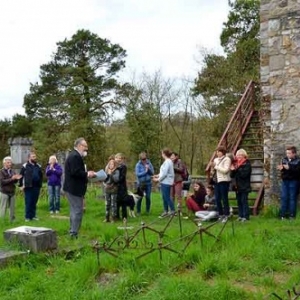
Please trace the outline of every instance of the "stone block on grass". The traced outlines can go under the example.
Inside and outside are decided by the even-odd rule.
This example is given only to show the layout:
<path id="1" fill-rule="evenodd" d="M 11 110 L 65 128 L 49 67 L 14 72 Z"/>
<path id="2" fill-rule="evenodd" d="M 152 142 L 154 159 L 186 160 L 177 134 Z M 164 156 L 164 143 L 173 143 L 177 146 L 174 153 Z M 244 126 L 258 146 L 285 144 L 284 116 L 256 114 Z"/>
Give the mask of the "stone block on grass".
<path id="1" fill-rule="evenodd" d="M 4 232 L 4 239 L 8 242 L 14 242 L 20 244 L 24 248 L 28 249 L 33 252 L 42 252 L 50 250 L 54 250 L 57 249 L 57 239 L 56 232 L 49 228 L 39 227 L 25 226 L 21 226 L 15 228 L 9 229 Z"/>
<path id="2" fill-rule="evenodd" d="M 3 250 L 0 249 L 0 268 L 5 267 L 9 262 L 19 258 L 27 256 L 27 252 L 21 251 Z"/>

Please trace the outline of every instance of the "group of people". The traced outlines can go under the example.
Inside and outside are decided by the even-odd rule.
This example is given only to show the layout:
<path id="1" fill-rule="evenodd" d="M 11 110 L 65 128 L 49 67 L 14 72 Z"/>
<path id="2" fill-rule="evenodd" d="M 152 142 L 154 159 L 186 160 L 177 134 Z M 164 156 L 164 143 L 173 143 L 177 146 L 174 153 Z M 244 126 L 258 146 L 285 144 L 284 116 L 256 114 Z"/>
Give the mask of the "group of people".
<path id="1" fill-rule="evenodd" d="M 244 222 L 249 220 L 250 216 L 248 200 L 248 195 L 251 190 L 251 176 L 252 168 L 247 153 L 244 149 L 240 149 L 237 151 L 235 156 L 227 153 L 225 147 L 219 147 L 216 151 L 216 157 L 211 165 L 211 169 L 213 170 L 211 184 L 205 189 L 204 185 L 200 182 L 196 182 L 194 185 L 194 192 L 187 200 L 187 205 L 188 209 L 196 213 L 196 216 L 204 220 L 215 218 L 217 218 L 223 223 L 227 222 L 230 213 L 230 209 L 228 197 L 230 185 L 235 192 L 238 206 L 238 221 Z"/>
<path id="2" fill-rule="evenodd" d="M 230 214 L 230 209 L 228 197 L 230 189 L 235 192 L 238 206 L 238 221 L 245 222 L 250 219 L 250 213 L 248 199 L 249 194 L 251 191 L 251 179 L 252 167 L 247 152 L 243 149 L 239 149 L 234 155 L 227 152 L 224 147 L 219 147 L 216 151 L 216 157 L 211 165 L 211 167 L 214 172 L 212 176 L 215 180 L 205 187 L 201 181 L 194 182 L 193 187 L 193 192 L 188 194 L 184 197 L 183 185 L 183 176 L 184 164 L 176 153 L 167 148 L 163 149 L 161 153 L 163 161 L 158 174 L 154 174 L 153 167 L 145 152 L 140 153 L 140 159 L 136 165 L 135 172 L 139 189 L 142 190 L 142 194 L 137 203 L 137 214 L 140 216 L 142 196 L 145 195 L 146 201 L 146 213 L 150 213 L 151 199 L 152 182 L 159 183 L 162 196 L 163 210 L 159 217 L 163 218 L 171 215 L 176 214 L 175 204 L 177 199 L 177 206 L 182 207 L 183 197 L 186 201 L 186 206 L 189 212 L 195 213 L 195 216 L 203 220 L 208 220 L 217 218 L 224 223 L 227 221 Z M 297 197 L 299 190 L 300 158 L 297 156 L 295 147 L 288 147 L 286 151 L 286 156 L 277 168 L 281 171 L 282 183 L 280 217 L 283 219 L 287 217 L 292 218 L 296 217 Z"/>
<path id="3" fill-rule="evenodd" d="M 142 200 L 145 196 L 145 213 L 149 215 L 151 208 L 151 194 L 153 182 L 159 183 L 162 196 L 163 210 L 159 217 L 163 218 L 177 213 L 175 205 L 182 208 L 183 204 L 183 186 L 185 166 L 177 153 L 165 148 L 161 153 L 163 160 L 159 173 L 155 174 L 153 166 L 146 153 L 141 151 L 135 170 L 137 182 L 138 200 L 133 199 L 128 191 L 126 181 L 127 169 L 124 155 L 119 153 L 110 157 L 105 170 L 107 176 L 104 182 L 105 200 L 105 217 L 104 222 L 113 222 L 118 219 L 127 217 L 127 206 L 132 214 L 136 202 L 136 214 L 141 215 Z M 250 190 L 250 182 L 251 166 L 246 158 L 247 154 L 242 150 L 238 150 L 236 164 L 232 163 L 229 157 L 227 157 L 225 149 L 219 148 L 214 164 L 214 168 L 217 173 L 217 184 L 205 188 L 201 182 L 195 182 L 193 187 L 194 193 L 186 196 L 186 205 L 188 210 L 196 213 L 196 216 L 206 219 L 214 218 L 217 214 L 224 219 L 229 216 L 228 193 L 230 174 L 236 177 L 238 189 L 237 191 L 239 207 L 239 215 L 241 219 L 249 219 L 249 211 L 247 201 L 247 195 Z M 55 156 L 50 156 L 45 172 L 47 179 L 48 186 L 49 208 L 50 214 L 60 213 L 60 195 L 61 189 L 65 192 L 70 208 L 70 236 L 76 238 L 82 222 L 84 207 L 84 198 L 87 188 L 88 179 L 96 176 L 95 172 L 87 169 L 84 160 L 88 150 L 88 144 L 84 138 L 78 138 L 74 144 L 74 148 L 67 157 L 64 167 L 64 181 L 62 186 L 63 167 L 59 165 Z M 19 187 L 24 191 L 25 205 L 25 221 L 37 220 L 36 209 L 39 196 L 43 181 L 43 174 L 41 166 L 37 162 L 37 158 L 35 152 L 29 152 L 28 161 L 23 165 L 19 174 L 15 174 L 12 168 L 12 157 L 5 157 L 3 161 L 3 167 L 0 173 L 1 199 L 0 204 L 0 217 L 5 215 L 6 209 L 9 206 L 10 220 L 14 221 L 15 193 L 16 183 L 19 182 Z M 245 187 L 245 173 L 249 184 Z"/>
<path id="4" fill-rule="evenodd" d="M 136 190 L 134 197 L 138 200 L 134 201 L 127 189 L 126 182 L 126 175 L 127 169 L 124 161 L 125 157 L 119 153 L 114 156 L 111 156 L 105 169 L 107 176 L 104 185 L 106 204 L 106 217 L 104 222 L 113 222 L 119 218 L 119 211 L 118 207 L 122 207 L 122 219 L 127 217 L 127 206 L 132 213 L 136 201 L 136 212 L 139 217 L 141 214 L 142 200 L 145 196 L 145 213 L 150 215 L 151 205 L 152 182 L 159 182 L 163 201 L 163 213 L 159 216 L 162 218 L 175 213 L 175 198 L 178 202 L 178 205 L 182 205 L 182 190 L 183 174 L 185 166 L 179 158 L 178 154 L 166 148 L 162 150 L 162 157 L 164 161 L 160 168 L 159 174 L 155 174 L 153 166 L 145 151 L 139 154 L 139 160 L 136 164 L 135 168 L 136 184 Z"/>
<path id="5" fill-rule="evenodd" d="M 11 222 L 15 219 L 15 195 L 16 185 L 19 181 L 19 188 L 24 192 L 25 204 L 25 221 L 36 220 L 38 219 L 36 213 L 36 207 L 38 200 L 42 183 L 43 174 L 42 173 L 41 166 L 37 163 L 36 159 L 36 155 L 34 152 L 30 152 L 28 156 L 28 161 L 24 164 L 22 166 L 20 173 L 16 174 L 12 167 L 12 158 L 8 156 L 3 159 L 3 167 L 0 172 L 0 217 L 4 217 L 7 208 L 9 208 L 9 216 Z"/>
<path id="6" fill-rule="evenodd" d="M 131 212 L 133 212 L 135 204 L 134 200 L 128 195 L 127 182 L 126 178 L 127 174 L 127 167 L 125 163 L 125 156 L 121 153 L 117 153 L 116 155 L 112 155 L 109 159 L 108 163 L 105 169 L 107 176 L 104 182 L 105 200 L 105 209 L 106 209 L 104 222 L 114 222 L 120 218 L 120 211 L 121 209 L 122 219 L 127 218 L 127 207 L 129 207 Z"/>
<path id="7" fill-rule="evenodd" d="M 211 165 L 214 172 L 212 185 L 204 186 L 203 182 L 197 181 L 193 184 L 193 192 L 183 197 L 183 186 L 186 165 L 180 159 L 178 154 L 165 147 L 161 152 L 163 162 L 160 168 L 159 173 L 155 174 L 153 166 L 146 153 L 141 151 L 135 170 L 137 180 L 138 200 L 134 199 L 128 191 L 126 181 L 127 169 L 124 155 L 119 153 L 110 157 L 105 170 L 107 176 L 104 182 L 105 199 L 106 201 L 104 222 L 113 222 L 120 218 L 120 210 L 123 218 L 127 218 L 127 207 L 132 213 L 136 202 L 136 214 L 141 215 L 142 198 L 146 197 L 145 213 L 149 215 L 151 208 L 151 194 L 153 182 L 159 183 L 162 197 L 163 210 L 159 217 L 162 218 L 176 214 L 175 202 L 182 209 L 184 197 L 188 211 L 193 213 L 202 220 L 209 220 L 213 218 L 219 218 L 222 222 L 226 222 L 230 214 L 228 196 L 230 183 L 234 182 L 234 189 L 236 193 L 238 206 L 238 220 L 244 222 L 249 220 L 249 215 L 248 195 L 251 190 L 251 164 L 245 149 L 239 149 L 234 156 L 227 154 L 225 147 L 219 147 L 216 151 L 216 157 Z M 60 213 L 60 192 L 62 188 L 66 195 L 70 208 L 70 236 L 76 238 L 81 225 L 84 209 L 84 198 L 87 188 L 88 179 L 96 177 L 96 172 L 87 169 L 84 160 L 88 150 L 88 144 L 84 138 L 78 138 L 74 143 L 74 148 L 67 157 L 64 167 L 64 181 L 62 187 L 62 180 L 63 168 L 59 165 L 55 156 L 50 156 L 45 172 L 48 184 L 49 206 L 50 214 Z M 23 165 L 19 174 L 15 173 L 12 168 L 12 157 L 4 157 L 3 162 L 3 167 L 0 172 L 0 217 L 4 216 L 8 207 L 11 222 L 15 219 L 15 196 L 16 182 L 24 193 L 25 203 L 25 221 L 37 220 L 36 207 L 43 181 L 43 174 L 41 166 L 37 162 L 37 158 L 35 152 L 29 152 L 28 161 Z M 286 156 L 276 168 L 281 171 L 282 179 L 281 207 L 280 214 L 281 218 L 289 217 L 293 219 L 296 215 L 297 196 L 299 191 L 300 160 L 296 154 L 296 147 L 289 147 L 286 151 Z"/>
<path id="8" fill-rule="evenodd" d="M 214 183 L 216 204 L 219 217 L 222 222 L 226 222 L 230 214 L 230 210 L 228 196 L 230 184 L 234 181 L 233 189 L 236 193 L 238 208 L 238 221 L 244 222 L 249 220 L 250 214 L 248 200 L 248 196 L 251 190 L 251 174 L 252 170 L 250 161 L 249 161 L 247 152 L 243 149 L 239 149 L 236 153 L 235 156 L 226 154 L 226 149 L 223 147 L 218 147 L 216 151 L 216 157 L 211 166 L 215 173 L 216 180 Z"/>
<path id="9" fill-rule="evenodd" d="M 37 155 L 33 152 L 29 152 L 27 162 L 23 164 L 19 174 L 16 174 L 12 167 L 12 158 L 8 156 L 3 159 L 3 167 L 0 172 L 0 217 L 4 217 L 8 207 L 10 221 L 15 220 L 15 195 L 17 182 L 20 189 L 24 192 L 25 204 L 25 222 L 27 222 L 38 219 L 36 212 L 37 203 L 39 198 L 40 192 L 43 182 L 43 174 L 41 165 L 37 163 Z M 47 165 L 45 174 L 46 174 L 48 186 L 49 204 L 50 214 L 59 213 L 60 209 L 60 193 L 61 187 L 62 167 L 59 165 L 55 156 L 50 156 L 49 161 Z"/>
<path id="10" fill-rule="evenodd" d="M 62 187 L 65 192 L 70 205 L 70 235 L 76 238 L 80 227 L 84 208 L 83 203 L 84 196 L 87 188 L 88 177 L 95 177 L 95 171 L 87 171 L 83 159 L 87 154 L 88 147 L 84 138 L 78 138 L 74 144 L 74 150 L 71 152 L 66 160 L 64 171 L 65 178 L 63 188 L 62 181 L 63 168 L 59 165 L 55 156 L 50 156 L 45 172 L 47 180 L 49 203 L 49 208 L 50 214 L 60 213 L 60 193 Z M 10 221 L 14 221 L 15 217 L 15 195 L 17 183 L 19 187 L 24 193 L 25 205 L 25 222 L 38 220 L 37 211 L 37 204 L 39 197 L 41 188 L 43 184 L 43 172 L 41 166 L 37 161 L 37 157 L 34 151 L 28 154 L 28 160 L 22 166 L 19 174 L 16 174 L 12 168 L 12 158 L 8 156 L 3 159 L 3 167 L 0 171 L 0 217 L 4 217 L 8 207 Z"/>

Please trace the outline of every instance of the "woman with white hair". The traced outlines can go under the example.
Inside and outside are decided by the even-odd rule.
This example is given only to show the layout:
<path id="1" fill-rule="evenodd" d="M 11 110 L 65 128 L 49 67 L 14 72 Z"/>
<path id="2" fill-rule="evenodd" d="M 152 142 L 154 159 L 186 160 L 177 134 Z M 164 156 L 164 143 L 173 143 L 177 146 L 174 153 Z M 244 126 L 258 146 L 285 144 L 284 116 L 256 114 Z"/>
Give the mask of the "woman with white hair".
<path id="1" fill-rule="evenodd" d="M 56 156 L 53 155 L 49 157 L 49 161 L 47 166 L 46 169 L 46 174 L 48 181 L 48 186 L 49 206 L 50 214 L 57 213 L 61 212 L 60 211 L 60 197 L 61 183 L 61 179 L 63 171 L 61 166 L 58 164 Z"/>
<path id="2" fill-rule="evenodd" d="M 12 158 L 8 156 L 3 159 L 3 167 L 0 171 L 0 218 L 4 217 L 6 213 L 6 209 L 9 208 L 9 214 L 11 223 L 13 220 L 14 222 L 15 216 L 15 188 L 16 190 L 15 184 L 16 184 L 18 180 L 22 178 L 22 176 L 15 173 L 12 169 Z"/>
<path id="3" fill-rule="evenodd" d="M 251 190 L 251 181 L 250 181 L 252 169 L 247 153 L 244 149 L 239 149 L 236 153 L 236 162 L 231 165 L 231 178 L 235 178 L 236 184 L 236 191 L 238 206 L 238 221 L 244 222 L 249 220 L 249 214 L 248 195 Z"/>

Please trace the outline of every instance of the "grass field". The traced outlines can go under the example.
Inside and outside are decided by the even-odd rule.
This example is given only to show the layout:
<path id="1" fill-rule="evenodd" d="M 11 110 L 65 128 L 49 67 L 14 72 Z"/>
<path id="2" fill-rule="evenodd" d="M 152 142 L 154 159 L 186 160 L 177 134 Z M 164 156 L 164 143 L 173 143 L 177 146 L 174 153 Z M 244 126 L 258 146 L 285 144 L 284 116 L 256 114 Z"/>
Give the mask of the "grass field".
<path id="1" fill-rule="evenodd" d="M 24 300 L 35 299 L 96 299 L 131 299 L 135 300 L 166 299 L 174 300 L 191 299 L 279 299 L 270 294 L 274 292 L 284 299 L 289 299 L 286 291 L 300 282 L 300 218 L 293 221 L 280 221 L 271 213 L 274 209 L 268 210 L 268 214 L 252 217 L 249 223 L 228 222 L 218 242 L 212 237 L 203 233 L 203 246 L 197 234 L 183 253 L 189 240 L 187 236 L 199 229 L 191 220 L 182 220 L 182 235 L 186 238 L 181 238 L 178 216 L 173 219 L 162 240 L 163 245 L 170 243 L 170 249 L 178 251 L 180 255 L 162 248 L 160 260 L 159 249 L 145 256 L 135 259 L 150 250 L 143 245 L 142 233 L 137 236 L 137 248 L 120 250 L 116 244 L 112 247 L 117 250 L 117 258 L 105 252 L 100 252 L 100 265 L 98 265 L 96 253 L 92 246 L 96 241 L 110 243 L 116 236 L 124 236 L 124 230 L 117 229 L 123 222 L 111 224 L 103 223 L 104 215 L 104 201 L 99 199 L 100 190 L 94 187 L 89 190 L 86 199 L 86 211 L 78 240 L 70 240 L 68 233 L 68 219 L 57 219 L 50 217 L 45 192 L 38 203 L 38 215 L 40 220 L 25 225 L 49 227 L 57 231 L 59 248 L 57 252 L 36 254 L 30 253 L 25 257 L 13 261 L 0 271 L 0 300 L 20 299 Z M 139 228 L 142 221 L 161 232 L 169 219 L 158 220 L 157 216 L 161 213 L 162 207 L 160 195 L 152 194 L 152 215 L 129 220 L 128 225 L 134 228 L 128 231 L 131 235 Z M 18 195 L 16 221 L 12 226 L 7 218 L 0 223 L 2 231 L 14 227 L 24 225 L 24 202 L 22 195 Z M 159 237 L 155 232 L 147 231 L 146 235 L 147 241 L 152 242 L 154 248 L 158 248 Z M 62 198 L 61 215 L 68 216 L 69 211 L 66 199 Z M 223 226 L 219 222 L 208 231 L 218 236 Z M 1 236 L 1 249 L 19 249 L 17 245 L 7 245 Z"/>

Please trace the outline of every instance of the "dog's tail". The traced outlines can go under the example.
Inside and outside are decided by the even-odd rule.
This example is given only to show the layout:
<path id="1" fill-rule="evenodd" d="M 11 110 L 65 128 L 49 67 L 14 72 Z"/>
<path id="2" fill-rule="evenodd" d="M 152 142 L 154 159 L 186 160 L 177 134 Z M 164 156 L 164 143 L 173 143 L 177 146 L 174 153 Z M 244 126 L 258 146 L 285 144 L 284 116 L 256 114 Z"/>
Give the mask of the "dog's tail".
<path id="1" fill-rule="evenodd" d="M 138 195 L 133 193 L 134 192 L 128 191 L 128 195 L 133 197 L 135 204 L 137 204 L 138 200 L 142 199 L 140 198 L 143 198 Z"/>

